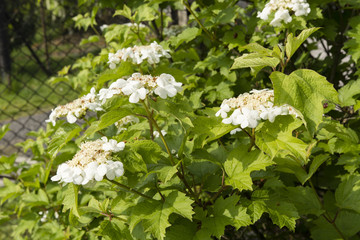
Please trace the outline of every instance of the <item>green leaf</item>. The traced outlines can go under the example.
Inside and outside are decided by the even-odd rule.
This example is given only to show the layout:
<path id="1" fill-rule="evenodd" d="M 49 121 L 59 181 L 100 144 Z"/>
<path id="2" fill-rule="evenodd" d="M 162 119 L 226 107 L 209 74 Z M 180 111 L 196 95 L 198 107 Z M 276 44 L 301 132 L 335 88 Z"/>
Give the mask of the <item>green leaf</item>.
<path id="1" fill-rule="evenodd" d="M 342 238 L 333 226 L 327 221 L 323 218 L 319 218 L 312 222 L 315 226 L 311 228 L 311 238 L 315 240 L 342 240 L 345 238 Z"/>
<path id="2" fill-rule="evenodd" d="M 348 237 L 351 237 L 360 232 L 360 224 L 353 224 L 355 223 L 359 223 L 360 221 L 360 214 L 355 212 L 346 210 L 343 210 L 339 212 L 337 217 L 335 221 L 336 226 L 340 229 L 343 234 Z"/>
<path id="3" fill-rule="evenodd" d="M 313 190 L 309 187 L 302 187 L 298 186 L 300 187 L 290 187 L 286 188 L 287 193 L 291 203 L 293 203 L 297 209 L 300 215 L 305 215 L 312 214 L 318 216 L 325 212 L 324 211 L 316 195 Z"/>
<path id="4" fill-rule="evenodd" d="M 176 36 L 173 36 L 168 40 L 170 44 L 176 48 L 180 46 L 183 42 L 185 42 L 187 43 L 191 41 L 201 34 L 201 29 L 194 27 L 190 27 L 192 28 L 186 28 L 183 32 Z"/>
<path id="5" fill-rule="evenodd" d="M 255 211 L 255 215 L 257 218 L 261 216 L 262 212 L 267 212 L 272 220 L 274 224 L 278 225 L 281 228 L 285 226 L 294 232 L 295 229 L 296 221 L 299 217 L 297 210 L 293 204 L 289 202 L 285 201 L 284 197 L 277 193 L 270 193 L 266 190 L 255 190 L 252 195 L 252 205 L 255 205 L 257 207 L 250 207 L 260 212 L 256 213 Z"/>
<path id="6" fill-rule="evenodd" d="M 1 200 L 0 205 L 1 205 L 7 200 L 13 197 L 16 197 L 20 195 L 23 191 L 20 185 L 20 183 L 18 184 L 13 183 L 13 182 L 6 178 L 3 178 L 3 182 L 4 186 L 0 188 L 0 198 Z"/>
<path id="7" fill-rule="evenodd" d="M 165 235 L 166 228 L 170 226 L 170 224 L 168 221 L 170 215 L 174 213 L 178 214 L 192 221 L 192 214 L 194 213 L 191 205 L 193 201 L 183 193 L 176 191 L 172 191 L 169 195 L 165 196 L 165 201 L 146 201 L 138 203 L 133 209 L 130 216 L 130 230 L 132 231 L 137 224 L 141 222 L 146 232 L 152 233 L 156 239 L 164 239 Z"/>
<path id="8" fill-rule="evenodd" d="M 292 56 L 301 45 L 309 36 L 320 28 L 309 28 L 311 29 L 306 29 L 301 32 L 298 36 L 294 38 L 292 33 L 291 33 L 288 35 L 285 47 L 286 54 L 288 59 L 290 59 Z"/>
<path id="9" fill-rule="evenodd" d="M 217 199 L 214 205 L 213 211 L 211 215 L 206 217 L 202 219 L 202 225 L 201 229 L 197 234 L 198 238 L 204 234 L 204 232 L 213 236 L 220 238 L 224 233 L 225 227 L 228 225 L 234 226 L 237 230 L 241 227 L 250 225 L 251 221 L 250 217 L 246 212 L 246 208 L 236 204 L 239 202 L 240 196 L 233 195 L 225 199 L 221 197 Z"/>
<path id="10" fill-rule="evenodd" d="M 0 138 L 1 140 L 10 129 L 10 124 L 6 124 L 2 126 L 0 130 Z"/>
<path id="11" fill-rule="evenodd" d="M 231 68 L 232 69 L 245 68 L 251 67 L 252 68 L 262 68 L 268 66 L 275 68 L 280 62 L 279 58 L 268 56 L 263 54 L 255 53 L 251 53 L 249 54 L 245 54 L 240 57 L 236 58 L 234 63 Z"/>
<path id="12" fill-rule="evenodd" d="M 156 19 L 156 12 L 154 7 L 151 7 L 147 4 L 143 4 L 138 7 L 136 12 L 135 15 L 135 20 L 138 24 L 139 23 L 143 21 L 151 21 L 155 19 Z"/>
<path id="13" fill-rule="evenodd" d="M 303 184 L 307 181 L 308 177 L 307 173 L 303 167 L 301 162 L 297 159 L 293 157 L 287 157 L 283 158 L 275 157 L 273 160 L 276 164 L 275 168 L 277 172 L 278 171 L 288 173 L 295 175 L 298 180 Z"/>
<path id="14" fill-rule="evenodd" d="M 214 116 L 211 117 L 199 116 L 197 118 L 193 120 L 194 127 L 192 130 L 192 132 L 202 139 L 201 144 L 202 147 L 207 143 L 223 136 L 228 133 L 235 128 L 235 126 L 227 124 L 223 124 L 220 119 Z"/>
<path id="15" fill-rule="evenodd" d="M 44 190 L 40 189 L 39 189 L 37 193 L 34 192 L 30 193 L 26 193 L 21 196 L 22 200 L 27 203 L 28 206 L 46 206 L 49 204 L 49 200 Z"/>
<path id="16" fill-rule="evenodd" d="M 257 43 L 252 43 L 248 44 L 244 46 L 240 47 L 240 49 L 244 49 L 261 54 L 269 56 L 273 55 L 272 54 L 272 50 L 265 48 L 259 44 Z"/>
<path id="17" fill-rule="evenodd" d="M 162 151 L 161 147 L 155 142 L 151 140 L 140 140 L 132 143 L 127 144 L 127 146 L 131 148 L 131 151 L 135 152 L 141 155 L 142 158 L 145 163 L 157 163 L 160 159 Z"/>
<path id="18" fill-rule="evenodd" d="M 100 225 L 100 229 L 98 233 L 98 234 L 102 236 L 106 236 L 108 240 L 109 239 L 118 239 L 118 237 L 122 235 L 121 231 L 117 226 L 117 225 L 113 223 L 114 222 L 107 220 L 103 220 Z"/>
<path id="19" fill-rule="evenodd" d="M 168 228 L 167 228 L 165 240 L 184 240 L 184 239 L 188 240 L 192 240 L 197 230 L 197 224 L 186 219 L 178 219 L 177 221 Z"/>
<path id="20" fill-rule="evenodd" d="M 338 94 L 339 92 L 339 99 L 342 106 L 349 106 L 357 104 L 358 101 L 356 97 L 355 96 L 360 94 L 360 79 L 359 79 L 355 81 L 351 81 L 340 89 L 339 88 Z"/>
<path id="21" fill-rule="evenodd" d="M 72 183 L 69 183 L 63 193 L 64 194 L 64 198 L 62 202 L 63 206 L 63 210 L 61 211 L 66 212 L 69 208 L 71 213 L 79 218 L 80 216 L 78 209 L 78 186 Z"/>
<path id="22" fill-rule="evenodd" d="M 356 174 L 352 174 L 354 175 L 349 175 L 344 181 L 340 183 L 335 193 L 335 197 L 337 204 L 340 208 L 353 210 L 357 212 L 358 213 L 360 213 L 360 203 L 359 205 L 360 199 L 360 175 Z"/>
<path id="23" fill-rule="evenodd" d="M 353 5 L 354 7 L 358 7 L 359 9 L 360 5 L 360 2 L 357 0 L 339 0 L 340 5 L 343 7 L 346 5 Z"/>
<path id="24" fill-rule="evenodd" d="M 164 165 L 160 164 L 156 164 L 155 168 L 150 171 L 149 174 L 154 173 L 156 173 L 158 177 L 159 180 L 163 182 L 161 183 L 166 183 L 176 174 L 177 170 L 177 166 L 178 164 L 174 166 Z"/>
<path id="25" fill-rule="evenodd" d="M 355 63 L 359 63 L 358 62 L 360 58 L 360 24 L 358 24 L 358 21 L 359 17 L 356 18 L 358 19 L 354 18 L 354 20 L 355 24 L 351 24 L 353 28 L 350 30 L 346 32 L 346 35 L 351 38 L 345 42 L 344 45 L 344 49 L 348 49 L 348 54 L 350 54 Z M 356 1 L 358 0 L 353 0 Z"/>
<path id="26" fill-rule="evenodd" d="M 123 9 L 121 10 L 116 10 L 114 14 L 112 15 L 115 16 L 120 15 L 125 17 L 129 19 L 131 19 L 132 15 L 131 13 L 131 9 L 124 4 L 123 7 Z"/>
<path id="27" fill-rule="evenodd" d="M 121 62 L 119 66 L 120 67 L 118 67 L 114 69 L 108 69 L 103 72 L 99 77 L 97 80 L 97 88 L 102 88 L 105 83 L 106 82 L 110 80 L 117 80 L 117 79 L 127 75 L 131 75 L 133 72 L 132 66 L 131 62 Z"/>
<path id="28" fill-rule="evenodd" d="M 252 190 L 252 179 L 250 175 L 252 171 L 265 170 L 267 166 L 273 165 L 271 158 L 260 151 L 256 150 L 249 152 L 244 147 L 240 148 L 238 147 L 232 151 L 229 155 L 228 159 L 225 161 L 224 166 L 228 178 L 226 178 L 226 183 L 233 186 L 235 188 L 239 189 L 240 191 L 245 190 Z"/>
<path id="29" fill-rule="evenodd" d="M 293 71 L 290 75 L 286 75 L 280 72 L 273 72 L 270 76 L 274 86 L 275 104 L 278 105 L 288 104 L 298 110 L 302 113 L 307 124 L 307 128 L 312 135 L 314 134 L 317 127 L 320 123 L 322 121 L 323 109 L 322 101 L 326 99 L 338 104 L 338 96 L 336 91 L 330 83 L 322 76 L 312 70 L 304 69 Z"/>
<path id="30" fill-rule="evenodd" d="M 90 136 L 98 131 L 99 131 L 113 124 L 122 118 L 133 114 L 133 112 L 128 109 L 123 108 L 119 108 L 117 109 L 111 110 L 102 115 L 99 121 L 98 121 L 91 123 L 91 125 L 85 132 L 81 139 L 81 140 L 88 136 Z"/>
<path id="31" fill-rule="evenodd" d="M 58 129 L 53 136 L 48 147 L 48 151 L 52 158 L 56 157 L 57 153 L 70 141 L 75 137 L 81 132 L 82 128 L 80 127 L 76 124 L 69 124 L 67 123 L 62 126 L 58 128 Z"/>
<path id="32" fill-rule="evenodd" d="M 258 147 L 273 158 L 278 155 L 283 156 L 290 155 L 295 157 L 303 166 L 306 160 L 306 152 L 307 144 L 301 140 L 292 136 L 292 132 L 303 124 L 299 119 L 289 116 L 278 116 L 273 123 L 266 121 L 256 132 L 256 143 Z"/>

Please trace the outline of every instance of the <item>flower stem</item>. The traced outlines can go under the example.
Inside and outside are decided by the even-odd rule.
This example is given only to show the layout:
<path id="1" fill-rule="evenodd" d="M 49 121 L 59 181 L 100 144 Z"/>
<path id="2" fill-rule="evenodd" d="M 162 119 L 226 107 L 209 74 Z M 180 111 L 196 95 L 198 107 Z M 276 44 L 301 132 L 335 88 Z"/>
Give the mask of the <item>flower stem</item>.
<path id="1" fill-rule="evenodd" d="M 156 129 L 159 133 L 161 139 L 164 145 L 169 156 L 170 161 L 173 166 L 175 166 L 176 165 L 171 153 L 170 149 L 162 133 L 161 134 L 161 130 L 155 119 L 154 120 L 153 115 L 150 111 L 149 108 L 145 102 L 146 101 L 142 101 L 142 103 L 148 115 L 148 118 L 150 122 L 151 120 Z M 179 178 L 181 179 L 185 186 L 188 190 L 189 194 L 193 196 L 196 202 L 200 205 L 202 204 L 199 201 L 198 197 L 194 192 L 191 187 L 186 180 L 184 172 L 183 174 L 178 170 L 176 173 Z M 180 164 L 182 169 L 183 169 L 182 161 Z"/>
<path id="2" fill-rule="evenodd" d="M 124 189 L 140 196 L 148 199 L 153 201 L 157 201 L 155 199 L 151 198 L 151 197 L 139 192 L 136 190 L 118 182 L 114 180 L 111 180 L 107 178 L 104 179 L 106 179 L 110 182 Z"/>
<path id="3" fill-rule="evenodd" d="M 148 115 L 149 122 L 150 120 L 154 126 L 159 133 L 161 139 L 164 144 L 164 145 L 169 156 L 170 161 L 172 165 L 175 165 L 175 163 L 172 156 L 170 149 L 162 133 L 160 128 L 157 123 L 153 117 L 151 112 L 150 111 L 148 107 L 144 101 L 142 101 L 142 103 Z"/>
<path id="4" fill-rule="evenodd" d="M 194 12 L 192 10 L 190 6 L 188 1 L 186 0 L 184 0 L 183 3 L 188 11 L 193 15 L 196 21 L 207 35 L 209 36 L 211 40 L 216 40 L 216 37 L 208 31 L 205 27 L 201 22 Z"/>

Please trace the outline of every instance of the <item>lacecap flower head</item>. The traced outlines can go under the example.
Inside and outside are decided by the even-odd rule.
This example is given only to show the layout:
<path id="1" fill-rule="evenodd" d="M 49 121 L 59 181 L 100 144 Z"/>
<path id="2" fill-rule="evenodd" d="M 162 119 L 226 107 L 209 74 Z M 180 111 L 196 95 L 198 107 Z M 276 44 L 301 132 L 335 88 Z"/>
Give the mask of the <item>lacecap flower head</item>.
<path id="1" fill-rule="evenodd" d="M 311 10 L 309 5 L 306 0 L 270 0 L 265 6 L 265 7 L 262 11 L 258 13 L 257 17 L 261 18 L 263 20 L 268 20 L 270 14 L 274 12 L 274 17 L 272 21 L 270 23 L 271 26 L 277 27 L 281 26 L 282 22 L 287 23 L 291 22 L 292 20 L 291 14 L 294 13 L 295 16 L 305 16 L 309 14 Z"/>
<path id="2" fill-rule="evenodd" d="M 164 99 L 168 97 L 174 97 L 178 92 L 182 91 L 182 83 L 176 82 L 174 77 L 169 74 L 162 74 L 159 76 L 154 77 L 150 75 L 142 75 L 139 73 L 134 73 L 131 77 L 126 80 L 124 79 L 119 79 L 115 82 L 111 84 L 109 88 L 104 88 L 100 90 L 98 96 L 100 100 L 104 103 L 107 99 L 111 98 L 115 95 L 124 95 L 129 96 L 129 102 L 133 103 L 137 103 L 140 99 L 144 100 L 148 94 L 152 94 L 154 93 Z"/>
<path id="3" fill-rule="evenodd" d="M 276 117 L 276 116 L 283 115 L 293 114 L 297 116 L 296 112 L 292 106 L 286 105 L 278 106 L 274 106 L 274 94 L 273 90 L 264 89 L 262 90 L 257 90 L 253 89 L 250 93 L 245 93 L 240 95 L 236 98 L 226 99 L 221 103 L 220 110 L 216 114 L 216 116 L 220 116 L 223 118 L 222 122 L 226 124 L 232 124 L 236 126 L 240 126 L 242 128 L 256 128 L 259 123 L 263 120 L 268 120 L 273 123 Z M 236 131 L 232 132 L 236 134 Z M 231 113 L 230 117 L 228 115 Z"/>
<path id="4" fill-rule="evenodd" d="M 90 93 L 69 103 L 68 104 L 59 106 L 52 110 L 51 115 L 50 113 L 49 119 L 45 120 L 46 122 L 50 122 L 55 126 L 57 118 L 64 117 L 66 116 L 67 122 L 72 123 L 76 123 L 77 119 L 86 114 L 86 113 L 88 109 L 94 111 L 101 111 L 103 110 L 101 106 L 100 102 L 98 102 L 95 92 L 95 88 L 90 89 Z"/>
<path id="5" fill-rule="evenodd" d="M 119 161 L 112 161 L 111 154 L 124 150 L 125 142 L 118 142 L 113 139 L 108 140 L 106 137 L 102 137 L 101 139 L 85 142 L 80 145 L 80 151 L 76 153 L 73 159 L 59 165 L 56 175 L 51 178 L 52 181 L 57 181 L 67 183 L 73 183 L 79 185 L 84 185 L 90 182 L 103 180 L 104 176 L 111 180 L 124 174 L 123 164 Z"/>
<path id="6" fill-rule="evenodd" d="M 169 58 L 171 57 L 168 50 L 164 50 L 162 46 L 155 42 L 154 42 L 149 45 L 145 46 L 137 46 L 125 48 L 119 50 L 115 53 L 108 53 L 108 62 L 110 69 L 114 69 L 120 62 L 129 60 L 135 64 L 140 64 L 146 60 L 150 64 L 160 63 L 160 58 L 163 57 Z"/>

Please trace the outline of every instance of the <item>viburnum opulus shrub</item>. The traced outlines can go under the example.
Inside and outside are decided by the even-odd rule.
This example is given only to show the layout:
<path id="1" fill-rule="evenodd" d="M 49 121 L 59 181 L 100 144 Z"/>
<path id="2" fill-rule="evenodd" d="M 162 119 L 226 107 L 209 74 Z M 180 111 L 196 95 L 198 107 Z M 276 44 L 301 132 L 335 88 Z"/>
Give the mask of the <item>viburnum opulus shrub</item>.
<path id="1" fill-rule="evenodd" d="M 0 190 L 1 206 L 1 238 L 28 239 L 246 239 L 360 239 L 360 182 L 359 107 L 360 81 L 358 77 L 360 31 L 359 2 L 347 0 L 333 1 L 278 0 L 262 1 L 125 1 L 100 1 L 79 1 L 94 11 L 74 17 L 76 27 L 97 29 L 103 34 L 83 39 L 81 45 L 104 39 L 107 47 L 96 55 L 90 54 L 65 67 L 50 82 L 66 81 L 83 93 L 78 99 L 53 109 L 49 116 L 47 128 L 30 134 L 34 137 L 22 143 L 24 151 L 31 149 L 33 157 L 30 163 L 15 163 L 16 156 L 2 156 L 0 168 L 4 185 Z M 95 17 L 104 9 L 114 8 L 114 18 L 120 16 L 129 23 L 96 25 Z M 186 26 L 179 26 L 173 16 L 179 9 L 189 18 Z M 4 135 L 9 127 L 4 126 L 0 135 Z"/>

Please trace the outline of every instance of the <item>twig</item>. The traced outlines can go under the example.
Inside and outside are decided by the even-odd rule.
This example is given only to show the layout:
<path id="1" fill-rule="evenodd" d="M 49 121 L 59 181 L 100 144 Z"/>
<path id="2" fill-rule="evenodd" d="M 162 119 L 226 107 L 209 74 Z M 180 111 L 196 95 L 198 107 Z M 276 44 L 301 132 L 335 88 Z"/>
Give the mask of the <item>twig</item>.
<path id="1" fill-rule="evenodd" d="M 153 201 L 157 201 L 151 197 L 137 191 L 132 188 L 129 187 L 114 180 L 111 180 L 107 178 L 104 179 L 106 179 L 110 182 L 118 186 L 131 192 L 148 199 Z"/>

